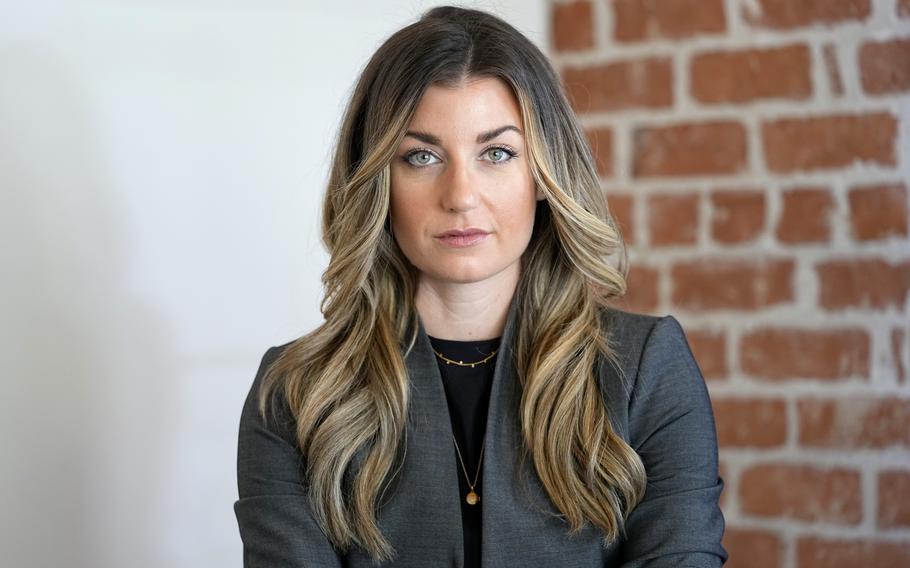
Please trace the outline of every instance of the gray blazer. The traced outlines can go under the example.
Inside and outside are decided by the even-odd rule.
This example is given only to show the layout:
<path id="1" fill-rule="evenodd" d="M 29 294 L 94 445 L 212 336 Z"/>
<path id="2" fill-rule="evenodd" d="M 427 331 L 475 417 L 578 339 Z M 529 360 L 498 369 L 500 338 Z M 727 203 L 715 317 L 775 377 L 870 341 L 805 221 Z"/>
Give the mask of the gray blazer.
<path id="1" fill-rule="evenodd" d="M 520 390 L 511 356 L 517 305 L 512 301 L 495 368 L 484 443 L 482 514 L 482 566 L 491 568 L 512 567 L 720 567 L 728 557 L 721 544 L 725 523 L 718 501 L 725 483 L 719 476 L 715 425 L 708 391 L 679 322 L 672 316 L 656 317 L 611 309 L 605 312 L 627 379 L 625 386 L 612 366 L 604 362 L 600 369 L 601 387 L 614 428 L 642 458 L 648 477 L 646 495 L 626 520 L 626 537 L 605 548 L 600 533 L 589 524 L 573 538 L 566 535 L 567 524 L 558 518 L 529 461 L 521 472 L 529 482 L 518 484 L 517 448 L 521 438 L 518 417 Z M 430 342 L 421 323 L 416 344 L 406 358 L 412 389 L 405 460 L 391 494 L 384 497 L 378 520 L 381 531 L 395 548 L 398 556 L 384 567 L 463 567 L 464 561 L 458 470 L 445 394 Z M 296 448 L 291 421 L 286 429 L 266 430 L 256 410 L 256 395 L 265 369 L 287 344 L 266 351 L 241 413 L 238 450 L 238 500 L 233 504 L 244 548 L 244 567 L 373 567 L 367 553 L 355 548 L 344 556 L 334 549 L 314 520 L 306 498 L 301 454 Z"/>

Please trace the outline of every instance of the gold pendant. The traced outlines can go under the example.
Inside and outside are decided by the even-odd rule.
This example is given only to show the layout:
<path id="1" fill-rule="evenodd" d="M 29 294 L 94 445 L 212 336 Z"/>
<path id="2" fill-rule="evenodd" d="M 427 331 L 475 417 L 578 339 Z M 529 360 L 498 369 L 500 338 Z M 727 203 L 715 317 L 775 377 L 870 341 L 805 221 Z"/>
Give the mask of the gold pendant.
<path id="1" fill-rule="evenodd" d="M 467 503 L 471 505 L 475 505 L 480 499 L 478 495 L 472 490 L 466 495 L 466 499 Z"/>

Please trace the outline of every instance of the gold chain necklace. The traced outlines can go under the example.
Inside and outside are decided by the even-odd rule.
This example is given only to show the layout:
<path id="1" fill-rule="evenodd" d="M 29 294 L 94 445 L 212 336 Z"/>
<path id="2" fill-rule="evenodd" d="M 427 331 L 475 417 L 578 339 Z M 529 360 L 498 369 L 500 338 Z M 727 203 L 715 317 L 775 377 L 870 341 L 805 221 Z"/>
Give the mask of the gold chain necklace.
<path id="1" fill-rule="evenodd" d="M 480 365 L 486 362 L 494 356 L 495 356 L 498 350 L 494 350 L 491 354 L 486 357 L 485 358 L 475 362 L 466 363 L 460 360 L 458 361 L 453 360 L 446 357 L 434 348 L 433 350 L 437 356 L 444 360 L 448 364 L 452 364 L 460 366 L 469 367 L 473 368 L 476 365 Z"/>
<path id="2" fill-rule="evenodd" d="M 480 500 L 480 496 L 473 490 L 478 480 L 481 469 L 484 447 L 482 446 L 478 461 L 477 471 L 473 483 L 471 481 L 455 437 L 453 432 L 453 439 L 458 457 L 462 467 L 470 491 L 465 496 L 466 502 L 470 505 L 476 505 Z M 474 368 L 476 365 L 480 365 L 485 363 L 495 356 L 498 350 L 494 350 L 491 354 L 479 361 L 468 363 L 460 360 L 456 361 L 446 357 L 434 348 L 433 350 L 438 357 L 446 362 L 447 365 L 452 364 L 461 366 Z"/>

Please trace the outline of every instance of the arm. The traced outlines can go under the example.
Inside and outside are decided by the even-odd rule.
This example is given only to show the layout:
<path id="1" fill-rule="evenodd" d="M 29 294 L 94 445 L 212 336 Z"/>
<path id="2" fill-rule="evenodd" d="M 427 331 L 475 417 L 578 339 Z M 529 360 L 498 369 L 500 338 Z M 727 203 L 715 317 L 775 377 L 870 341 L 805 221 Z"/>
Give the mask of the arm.
<path id="1" fill-rule="evenodd" d="M 238 443 L 237 469 L 239 500 L 234 503 L 234 509 L 244 547 L 243 559 L 245 568 L 290 567 L 342 567 L 341 559 L 313 517 L 307 500 L 302 457 L 294 442 L 294 427 L 283 428 L 284 424 L 293 425 L 290 412 L 278 413 L 282 420 L 281 430 L 267 428 L 258 412 L 257 403 L 259 387 L 266 368 L 278 356 L 279 348 L 273 346 L 265 353 L 241 413 Z M 269 426 L 276 428 L 273 420 L 269 420 Z"/>
<path id="2" fill-rule="evenodd" d="M 725 523 L 718 501 L 725 483 L 718 475 L 717 440 L 713 413 L 706 385 L 680 325 L 673 316 L 664 316 L 656 322 L 645 344 L 629 406 L 630 443 L 643 460 L 648 478 L 647 488 L 643 499 L 629 516 L 626 526 L 627 538 L 623 551 L 623 568 L 661 568 L 678 567 L 715 568 L 723 565 L 729 556 L 721 544 Z"/>

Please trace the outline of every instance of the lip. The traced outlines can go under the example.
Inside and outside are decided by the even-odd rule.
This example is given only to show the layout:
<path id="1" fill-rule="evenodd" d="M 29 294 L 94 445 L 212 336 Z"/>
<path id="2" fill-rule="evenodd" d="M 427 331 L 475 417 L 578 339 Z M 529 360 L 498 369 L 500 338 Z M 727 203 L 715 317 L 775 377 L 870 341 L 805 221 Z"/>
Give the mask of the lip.
<path id="1" fill-rule="evenodd" d="M 465 229 L 452 229 L 436 235 L 436 237 L 460 237 L 490 234 L 486 231 L 475 227 L 469 227 Z"/>
<path id="2" fill-rule="evenodd" d="M 446 246 L 457 248 L 461 248 L 473 246 L 486 240 L 491 234 L 481 230 L 473 231 L 450 231 L 435 238 Z"/>

